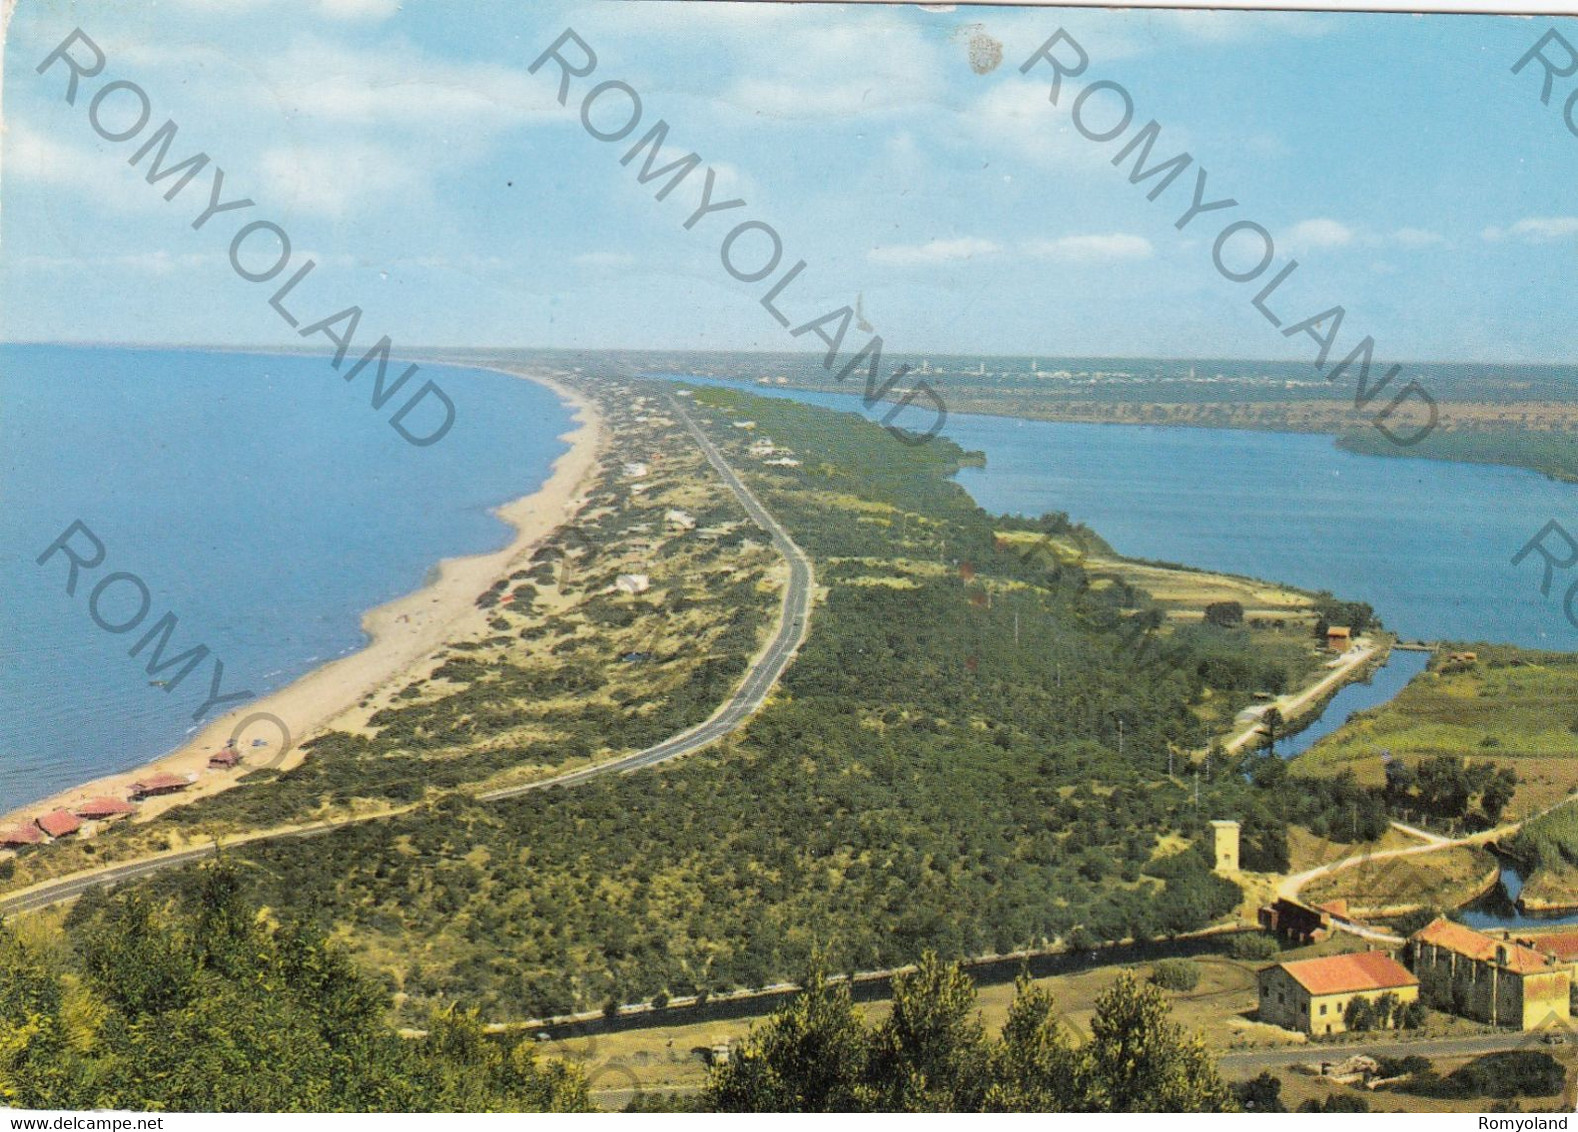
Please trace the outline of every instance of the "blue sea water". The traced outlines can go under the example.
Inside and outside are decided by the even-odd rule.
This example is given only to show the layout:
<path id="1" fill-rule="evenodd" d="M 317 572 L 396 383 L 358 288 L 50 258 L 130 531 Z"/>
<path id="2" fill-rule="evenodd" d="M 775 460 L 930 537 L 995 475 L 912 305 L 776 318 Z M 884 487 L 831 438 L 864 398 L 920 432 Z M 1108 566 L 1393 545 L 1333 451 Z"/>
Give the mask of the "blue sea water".
<path id="1" fill-rule="evenodd" d="M 260 696 L 365 643 L 361 613 L 421 586 L 439 559 L 497 549 L 512 535 L 493 507 L 538 489 L 567 445 L 557 437 L 572 428 L 571 409 L 543 386 L 499 374 L 429 364 L 379 412 L 370 407 L 372 373 L 349 384 L 322 358 L 142 349 L 0 345 L 0 750 L 0 811 L 88 779 L 141 764 L 182 744 L 210 688 L 212 657 L 174 688 L 152 686 L 145 668 L 153 644 L 134 659 L 127 652 L 168 610 L 178 618 L 165 658 L 202 643 L 225 664 L 221 692 L 249 689 Z M 440 442 L 421 449 L 405 442 L 387 421 L 426 378 L 434 380 L 456 404 L 456 424 Z M 88 604 L 94 584 L 116 570 L 135 574 L 151 592 L 150 612 L 137 628 L 117 635 L 95 625 Z M 35 560 L 78 519 L 105 545 L 104 562 L 67 594 L 68 559 Z M 122 580 L 102 592 L 99 615 L 111 624 L 132 617 L 141 601 L 133 584 Z M 418 436 L 425 430 L 420 408 L 405 423 Z M 72 543 L 89 558 L 92 545 L 79 534 Z"/>

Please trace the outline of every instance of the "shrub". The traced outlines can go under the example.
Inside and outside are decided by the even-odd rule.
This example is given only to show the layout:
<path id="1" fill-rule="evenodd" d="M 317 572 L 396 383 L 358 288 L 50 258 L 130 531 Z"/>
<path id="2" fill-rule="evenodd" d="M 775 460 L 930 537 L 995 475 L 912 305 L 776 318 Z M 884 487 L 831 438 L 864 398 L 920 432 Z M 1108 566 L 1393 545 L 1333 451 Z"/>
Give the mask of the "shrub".
<path id="1" fill-rule="evenodd" d="M 1193 990 L 1198 985 L 1200 976 L 1199 966 L 1194 961 L 1186 959 L 1163 959 L 1156 963 L 1153 970 L 1152 981 L 1158 986 L 1168 990 L 1187 992 Z"/>
<path id="2" fill-rule="evenodd" d="M 1279 952 L 1280 947 L 1275 937 L 1265 933 L 1241 933 L 1234 936 L 1229 946 L 1229 952 L 1233 957 L 1241 960 L 1256 961 L 1270 959 Z"/>

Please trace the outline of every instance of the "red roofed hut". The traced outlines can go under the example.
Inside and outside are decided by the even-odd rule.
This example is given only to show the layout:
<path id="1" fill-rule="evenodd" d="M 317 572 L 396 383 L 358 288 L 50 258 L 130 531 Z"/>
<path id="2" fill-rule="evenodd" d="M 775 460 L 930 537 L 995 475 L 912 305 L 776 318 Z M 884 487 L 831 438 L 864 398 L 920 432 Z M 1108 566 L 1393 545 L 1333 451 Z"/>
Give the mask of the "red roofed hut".
<path id="1" fill-rule="evenodd" d="M 134 800 L 148 797 L 171 794 L 185 789 L 191 784 L 185 778 L 170 774 L 160 773 L 130 784 L 130 796 Z"/>
<path id="2" fill-rule="evenodd" d="M 0 848 L 16 848 L 29 845 L 36 844 L 43 840 L 43 834 L 34 826 L 28 825 L 0 831 Z"/>
<path id="3" fill-rule="evenodd" d="M 98 797 L 90 800 L 77 807 L 74 812 L 78 817 L 89 820 L 103 820 L 135 813 L 135 807 L 127 802 L 109 797 Z"/>
<path id="4" fill-rule="evenodd" d="M 52 838 L 61 838 L 77 832 L 82 826 L 81 820 L 68 811 L 60 809 L 38 817 L 35 822 L 39 829 Z"/>
<path id="5" fill-rule="evenodd" d="M 241 760 L 240 752 L 233 745 L 228 745 L 211 755 L 208 761 L 209 769 L 230 769 L 239 764 Z"/>

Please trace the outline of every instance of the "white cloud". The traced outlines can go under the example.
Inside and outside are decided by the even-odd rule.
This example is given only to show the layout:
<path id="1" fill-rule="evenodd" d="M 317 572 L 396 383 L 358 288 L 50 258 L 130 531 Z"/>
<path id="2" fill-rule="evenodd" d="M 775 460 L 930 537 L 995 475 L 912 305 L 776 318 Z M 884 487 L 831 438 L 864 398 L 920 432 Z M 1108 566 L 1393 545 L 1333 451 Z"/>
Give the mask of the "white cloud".
<path id="1" fill-rule="evenodd" d="M 1354 243 L 1356 233 L 1347 226 L 1335 220 L 1324 218 L 1317 218 L 1299 222 L 1288 231 L 1282 242 L 1288 247 L 1303 250 L 1342 247 Z"/>
<path id="2" fill-rule="evenodd" d="M 1488 227 L 1481 233 L 1484 239 L 1492 242 L 1512 238 L 1531 243 L 1550 242 L 1578 235 L 1578 217 L 1538 217 L 1519 220 L 1508 228 Z"/>
<path id="3" fill-rule="evenodd" d="M 384 46 L 377 51 L 353 51 L 315 39 L 302 39 L 278 57 L 263 63 L 264 86 L 252 92 L 255 99 L 309 121 L 410 131 L 457 131 L 457 140 L 542 120 L 562 121 L 564 113 L 555 100 L 553 84 L 534 80 L 523 70 L 482 63 L 457 63 L 440 60 L 407 45 Z"/>
<path id="4" fill-rule="evenodd" d="M 632 266 L 636 261 L 635 257 L 627 253 L 603 251 L 582 254 L 575 257 L 573 262 L 580 266 L 604 269 L 622 268 Z"/>
<path id="5" fill-rule="evenodd" d="M 1001 251 L 1000 246 L 992 241 L 970 237 L 952 239 L 938 239 L 922 245 L 894 245 L 870 250 L 869 257 L 872 262 L 889 266 L 926 266 L 992 256 Z"/>
<path id="6" fill-rule="evenodd" d="M 1408 227 L 1395 230 L 1389 237 L 1390 241 L 1402 247 L 1409 248 L 1420 248 L 1445 244 L 1445 238 L 1439 233 L 1430 230 Z"/>
<path id="7" fill-rule="evenodd" d="M 345 145 L 330 149 L 305 147 L 269 149 L 259 159 L 263 188 L 271 205 L 337 218 L 346 215 L 353 206 L 420 193 L 424 178 L 413 166 L 412 162 L 379 145 Z"/>
<path id="8" fill-rule="evenodd" d="M 1150 258 L 1154 250 L 1150 240 L 1137 235 L 1122 233 L 1069 236 L 1056 239 L 1033 241 L 1025 246 L 1025 253 L 1033 257 L 1068 262 L 1084 263 L 1136 261 Z"/>
<path id="9" fill-rule="evenodd" d="M 38 183 L 59 185 L 74 182 L 83 176 L 84 166 L 97 167 L 98 161 L 91 153 L 36 132 L 13 120 L 0 136 L 4 146 L 4 175 Z"/>
<path id="10" fill-rule="evenodd" d="M 317 14 L 340 20 L 384 20 L 400 9 L 399 0 L 316 0 L 311 6 Z M 300 0 L 228 0 L 175 0 L 180 6 L 207 14 L 234 15 L 248 14 L 268 8 L 298 8 L 302 6 Z"/>
<path id="11" fill-rule="evenodd" d="M 1353 247 L 1376 248 L 1395 248 L 1416 250 L 1447 244 L 1445 237 L 1433 230 L 1416 227 L 1403 227 L 1387 233 L 1368 232 L 1328 218 L 1315 218 L 1298 223 L 1276 238 L 1279 248 L 1304 252 Z"/>

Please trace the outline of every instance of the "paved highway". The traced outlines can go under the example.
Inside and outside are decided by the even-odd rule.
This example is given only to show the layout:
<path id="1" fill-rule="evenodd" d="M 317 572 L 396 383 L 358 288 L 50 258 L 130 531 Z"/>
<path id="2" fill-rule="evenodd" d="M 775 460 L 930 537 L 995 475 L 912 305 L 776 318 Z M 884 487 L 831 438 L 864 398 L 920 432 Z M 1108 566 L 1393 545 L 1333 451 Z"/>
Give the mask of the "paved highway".
<path id="1" fill-rule="evenodd" d="M 628 772 L 661 763 L 694 752 L 727 735 L 760 708 L 808 633 L 815 578 L 810 561 L 776 520 L 755 497 L 674 396 L 667 395 L 675 413 L 693 435 L 706 458 L 736 496 L 753 521 L 769 535 L 774 546 L 790 565 L 790 579 L 785 591 L 778 629 L 731 698 L 703 723 L 645 750 L 540 781 L 491 791 L 478 796 L 484 800 L 494 800 L 552 787 L 570 785 L 607 773 Z"/>
<path id="2" fill-rule="evenodd" d="M 810 560 L 745 485 L 675 397 L 668 396 L 674 412 L 692 434 L 710 464 L 724 480 L 754 522 L 766 532 L 790 566 L 790 578 L 784 594 L 779 625 L 770 641 L 750 666 L 738 689 L 706 721 L 647 749 L 543 780 L 478 794 L 480 801 L 498 800 L 556 786 L 570 786 L 605 774 L 630 772 L 690 754 L 729 734 L 760 708 L 808 633 L 814 590 L 814 576 Z M 38 885 L 0 900 L 0 915 L 36 910 L 75 898 L 92 887 L 126 881 L 214 855 L 217 846 L 209 845 L 82 873 Z M 381 814 L 319 823 L 287 831 L 267 831 L 226 842 L 226 849 L 259 840 L 314 836 L 346 825 L 393 815 Z"/>

